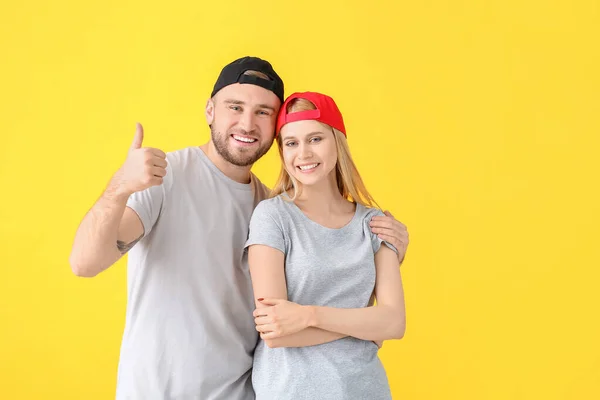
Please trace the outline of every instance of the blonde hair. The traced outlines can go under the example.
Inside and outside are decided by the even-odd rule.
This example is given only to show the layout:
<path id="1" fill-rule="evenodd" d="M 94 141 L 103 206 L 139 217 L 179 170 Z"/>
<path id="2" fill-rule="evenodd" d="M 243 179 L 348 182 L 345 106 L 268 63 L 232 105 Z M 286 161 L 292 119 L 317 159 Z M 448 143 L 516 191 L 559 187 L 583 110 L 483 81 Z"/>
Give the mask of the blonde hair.
<path id="1" fill-rule="evenodd" d="M 335 139 L 337 151 L 336 174 L 336 180 L 337 186 L 342 197 L 350 201 L 358 203 L 368 207 L 378 206 L 374 199 L 367 190 L 352 158 L 346 137 L 343 133 L 334 128 L 331 128 Z M 294 179 L 288 172 L 285 167 L 283 156 L 283 147 L 280 133 L 277 139 L 282 166 L 278 179 L 271 192 L 270 196 L 274 197 L 282 193 L 293 189 L 294 193 L 290 200 L 296 199 L 301 193 L 301 184 Z M 291 113 L 316 109 L 315 105 L 307 99 L 297 98 L 289 102 L 286 110 L 282 110 L 281 112 Z"/>

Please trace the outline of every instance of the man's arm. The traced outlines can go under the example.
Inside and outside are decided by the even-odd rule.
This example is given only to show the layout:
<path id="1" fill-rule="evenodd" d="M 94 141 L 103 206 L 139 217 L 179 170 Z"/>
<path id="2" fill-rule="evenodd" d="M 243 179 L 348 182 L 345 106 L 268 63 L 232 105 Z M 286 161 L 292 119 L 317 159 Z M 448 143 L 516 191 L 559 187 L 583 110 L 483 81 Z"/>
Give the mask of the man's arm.
<path id="1" fill-rule="evenodd" d="M 166 154 L 160 150 L 151 148 L 142 148 L 143 134 L 143 128 L 138 123 L 135 137 L 126 160 L 122 167 L 115 174 L 102 195 L 84 217 L 76 232 L 72 249 L 69 260 L 73 273 L 78 276 L 87 277 L 92 277 L 107 269 L 117 261 L 135 245 L 144 236 L 144 227 L 137 213 L 127 206 L 128 199 L 134 192 L 140 192 L 163 183 L 167 165 Z"/>
<path id="2" fill-rule="evenodd" d="M 111 188 L 107 190 L 86 214 L 77 230 L 74 241 L 69 261 L 74 274 L 81 277 L 93 277 L 110 267 L 132 248 L 143 235 L 144 231 L 143 225 L 138 216 L 134 211 L 126 206 L 128 196 L 113 194 Z"/>

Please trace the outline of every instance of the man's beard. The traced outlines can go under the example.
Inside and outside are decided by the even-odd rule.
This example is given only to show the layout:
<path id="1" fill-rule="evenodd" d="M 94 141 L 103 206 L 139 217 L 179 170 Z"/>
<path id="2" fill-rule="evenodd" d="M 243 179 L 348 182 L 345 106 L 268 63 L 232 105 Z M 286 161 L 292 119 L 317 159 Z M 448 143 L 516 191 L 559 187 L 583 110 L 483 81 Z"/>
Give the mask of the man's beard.
<path id="1" fill-rule="evenodd" d="M 229 143 L 229 139 L 234 132 L 227 131 L 226 135 L 215 131 L 214 124 L 211 127 L 211 137 L 216 149 L 220 156 L 228 162 L 236 166 L 245 167 L 253 164 L 264 155 L 267 153 L 271 146 L 270 142 L 256 148 L 248 148 L 240 147 L 233 152 Z M 244 135 L 248 135 L 248 133 L 244 131 L 236 131 L 235 134 Z"/>

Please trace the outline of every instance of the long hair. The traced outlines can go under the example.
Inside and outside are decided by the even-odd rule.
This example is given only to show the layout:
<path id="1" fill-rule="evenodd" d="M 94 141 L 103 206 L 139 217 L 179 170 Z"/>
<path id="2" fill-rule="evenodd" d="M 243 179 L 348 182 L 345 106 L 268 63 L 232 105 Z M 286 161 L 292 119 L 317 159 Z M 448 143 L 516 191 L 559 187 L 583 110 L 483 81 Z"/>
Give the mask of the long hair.
<path id="1" fill-rule="evenodd" d="M 341 132 L 335 128 L 331 128 L 334 136 L 337 150 L 336 177 L 337 186 L 342 197 L 350 201 L 362 204 L 363 206 L 370 207 L 377 206 L 377 204 L 366 188 L 351 155 L 346 136 Z M 293 195 L 290 200 L 296 199 L 301 193 L 302 188 L 300 183 L 289 174 L 285 167 L 281 135 L 277 135 L 277 141 L 282 164 L 280 173 L 276 183 L 271 191 L 270 197 L 274 197 L 284 192 L 287 192 L 293 189 Z M 287 105 L 287 109 L 280 111 L 290 113 L 317 109 L 313 103 L 305 99 L 299 98 L 295 98 Z"/>

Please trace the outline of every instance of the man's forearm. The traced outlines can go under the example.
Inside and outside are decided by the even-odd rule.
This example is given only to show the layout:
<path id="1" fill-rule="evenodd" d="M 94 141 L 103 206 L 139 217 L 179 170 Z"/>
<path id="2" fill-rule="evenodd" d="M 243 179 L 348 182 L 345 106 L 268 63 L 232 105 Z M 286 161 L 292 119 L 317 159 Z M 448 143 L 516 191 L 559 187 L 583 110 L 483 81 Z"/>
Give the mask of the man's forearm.
<path id="1" fill-rule="evenodd" d="M 91 277 L 96 275 L 114 264 L 130 247 L 131 243 L 117 243 L 119 226 L 124 213 L 128 197 L 127 195 L 118 193 L 115 187 L 109 184 L 106 190 L 84 217 L 76 233 L 70 258 L 70 263 L 74 273 L 79 276 Z"/>

